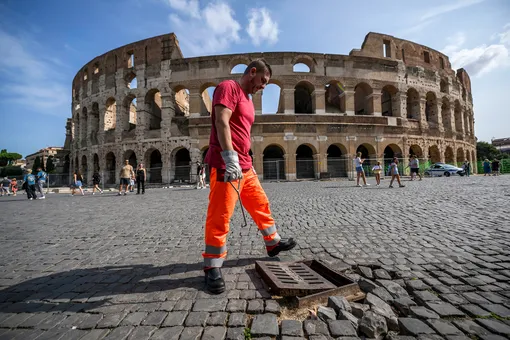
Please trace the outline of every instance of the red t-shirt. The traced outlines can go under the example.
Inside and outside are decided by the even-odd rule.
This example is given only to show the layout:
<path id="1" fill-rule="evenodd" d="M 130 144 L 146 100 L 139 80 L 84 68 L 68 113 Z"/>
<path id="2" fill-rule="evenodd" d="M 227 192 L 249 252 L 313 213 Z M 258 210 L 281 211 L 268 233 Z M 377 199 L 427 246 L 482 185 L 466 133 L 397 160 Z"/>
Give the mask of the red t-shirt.
<path id="1" fill-rule="evenodd" d="M 214 107 L 217 105 L 222 105 L 230 109 L 233 113 L 230 119 L 229 123 L 233 148 L 238 153 L 241 169 L 245 170 L 252 168 L 252 160 L 249 154 L 251 143 L 251 137 L 250 135 L 251 127 L 255 119 L 255 112 L 253 104 L 249 96 L 245 94 L 238 82 L 233 80 L 227 80 L 220 83 L 216 88 L 213 95 L 211 119 L 212 125 L 208 152 L 205 161 L 211 167 L 219 169 L 225 169 L 225 164 L 220 154 L 222 149 L 217 136 L 217 132 L 215 124 L 215 112 Z"/>

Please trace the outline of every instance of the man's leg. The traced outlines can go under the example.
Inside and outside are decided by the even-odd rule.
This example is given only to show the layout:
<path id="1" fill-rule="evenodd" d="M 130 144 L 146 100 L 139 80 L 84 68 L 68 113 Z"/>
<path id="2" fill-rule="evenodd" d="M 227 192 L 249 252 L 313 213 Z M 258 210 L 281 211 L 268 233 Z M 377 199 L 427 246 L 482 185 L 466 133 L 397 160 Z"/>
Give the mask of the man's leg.
<path id="1" fill-rule="evenodd" d="M 277 255 L 282 251 L 286 251 L 295 247 L 296 243 L 292 238 L 288 239 L 281 239 L 280 235 L 278 234 L 275 222 L 271 215 L 270 204 L 255 172 L 252 169 L 243 174 L 243 185 L 241 191 L 241 196 L 242 204 L 251 216 L 262 234 L 268 255 L 272 257 Z"/>
<path id="2" fill-rule="evenodd" d="M 206 273 L 206 283 L 208 290 L 214 293 L 222 293 L 225 289 L 225 284 L 219 269 L 222 267 L 223 262 L 227 255 L 226 241 L 229 230 L 229 222 L 234 210 L 237 199 L 237 195 L 230 183 L 217 181 L 217 170 L 213 168 L 211 174 L 209 201 L 205 229 L 205 250 L 202 255 L 204 259 L 204 269 Z M 237 185 L 237 180 L 231 184 Z"/>

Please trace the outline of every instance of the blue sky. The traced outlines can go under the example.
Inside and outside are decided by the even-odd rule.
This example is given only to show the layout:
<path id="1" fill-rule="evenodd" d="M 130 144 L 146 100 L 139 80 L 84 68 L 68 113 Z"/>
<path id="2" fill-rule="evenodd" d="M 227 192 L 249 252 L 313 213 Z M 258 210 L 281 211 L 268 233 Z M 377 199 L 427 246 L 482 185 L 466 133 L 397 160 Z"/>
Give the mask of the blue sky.
<path id="1" fill-rule="evenodd" d="M 360 48 L 366 34 L 370 31 L 384 33 L 423 44 L 447 53 L 455 67 L 465 67 L 471 76 L 473 92 L 475 119 L 475 133 L 480 140 L 510 136 L 510 111 L 507 100 L 510 90 L 510 0 L 489 0 L 369 1 L 357 2 L 334 0 L 309 1 L 295 0 L 265 1 L 217 0 L 104 0 L 74 1 L 52 0 L 47 1 L 3 0 L 0 4 L 0 111 L 1 119 L 0 148 L 26 155 L 46 146 L 58 146 L 64 143 L 66 118 L 71 117 L 71 83 L 76 72 L 91 59 L 119 46 L 156 35 L 172 32 L 176 33 L 185 57 L 201 55 L 266 51 L 296 51 L 347 54 L 354 48 Z M 272 96 L 268 90 L 264 105 L 275 105 L 269 103 Z"/>

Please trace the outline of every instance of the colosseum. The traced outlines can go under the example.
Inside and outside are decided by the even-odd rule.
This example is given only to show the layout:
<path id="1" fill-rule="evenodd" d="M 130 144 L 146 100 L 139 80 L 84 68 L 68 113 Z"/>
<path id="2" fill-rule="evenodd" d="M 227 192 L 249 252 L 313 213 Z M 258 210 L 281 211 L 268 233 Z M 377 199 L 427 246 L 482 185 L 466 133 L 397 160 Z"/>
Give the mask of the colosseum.
<path id="1" fill-rule="evenodd" d="M 352 176 L 352 159 L 359 150 L 370 164 L 397 156 L 406 164 L 411 154 L 417 155 L 424 163 L 437 162 L 455 163 L 476 160 L 473 109 L 470 79 L 465 69 L 453 70 L 447 56 L 426 46 L 379 33 L 368 33 L 360 49 L 354 49 L 347 55 L 292 52 L 252 53 L 183 58 L 176 34 L 167 34 L 132 43 L 110 51 L 93 59 L 78 72 L 73 81 L 72 117 L 67 129 L 71 139 L 71 169 L 80 169 L 90 181 L 93 169 L 103 171 L 106 184 L 119 183 L 119 170 L 125 158 L 132 164 L 143 161 L 149 173 L 148 181 L 154 183 L 194 182 L 197 162 L 202 161 L 207 151 L 210 131 L 211 89 L 222 80 L 241 77 L 238 70 L 255 58 L 263 58 L 272 66 L 273 74 L 269 86 L 278 87 L 280 97 L 274 96 L 274 112 L 262 112 L 264 93 L 260 91 L 252 97 L 256 115 L 252 131 L 252 154 L 254 167 L 262 180 L 294 180 L 298 179 Z"/>

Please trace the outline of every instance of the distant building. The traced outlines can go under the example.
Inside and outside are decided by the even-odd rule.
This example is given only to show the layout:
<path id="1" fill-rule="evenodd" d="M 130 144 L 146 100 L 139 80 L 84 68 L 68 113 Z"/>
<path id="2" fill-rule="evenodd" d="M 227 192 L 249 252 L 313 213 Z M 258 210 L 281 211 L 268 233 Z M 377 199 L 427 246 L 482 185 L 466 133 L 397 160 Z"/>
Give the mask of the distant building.
<path id="1" fill-rule="evenodd" d="M 492 140 L 492 145 L 496 147 L 501 152 L 506 153 L 510 153 L 510 137 L 505 138 L 493 139 Z"/>
<path id="2" fill-rule="evenodd" d="M 58 165 L 59 158 L 54 157 L 58 154 L 57 153 L 63 150 L 63 147 L 59 147 L 53 146 L 45 148 L 41 149 L 34 153 L 26 156 L 25 158 L 26 162 L 26 166 L 24 166 L 28 169 L 31 169 L 34 163 L 36 158 L 39 157 L 41 161 L 41 163 L 44 163 L 44 167 L 46 167 L 46 164 L 48 157 L 53 156 L 54 158 L 53 164 Z"/>

